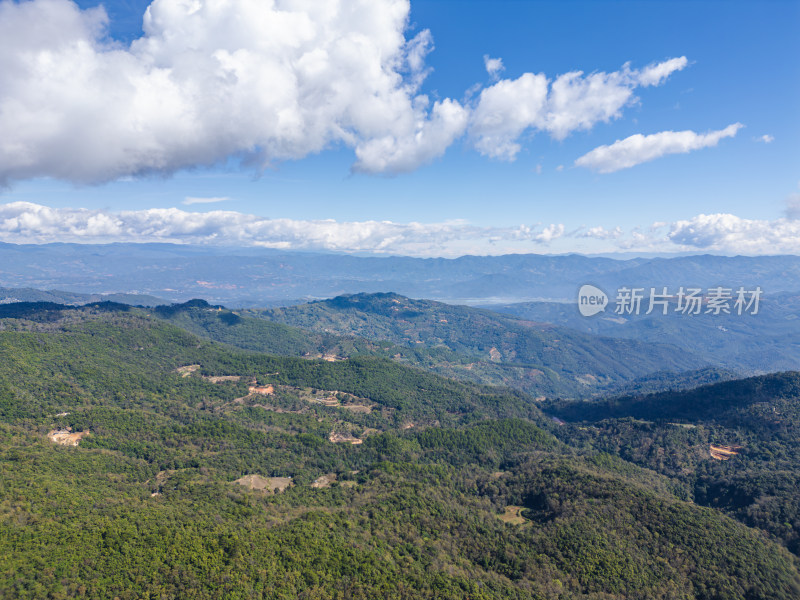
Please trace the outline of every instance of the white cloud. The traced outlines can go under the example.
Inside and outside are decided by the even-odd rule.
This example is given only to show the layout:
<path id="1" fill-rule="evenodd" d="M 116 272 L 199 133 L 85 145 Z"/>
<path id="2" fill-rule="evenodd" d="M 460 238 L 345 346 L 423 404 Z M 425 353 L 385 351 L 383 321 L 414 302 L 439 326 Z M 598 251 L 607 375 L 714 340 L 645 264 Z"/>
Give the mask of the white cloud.
<path id="1" fill-rule="evenodd" d="M 615 239 L 619 239 L 623 234 L 622 228 L 618 226 L 610 230 L 607 229 L 602 226 L 593 226 L 595 227 L 582 228 L 575 233 L 575 237 L 584 238 L 591 238 L 603 240 Z"/>
<path id="2" fill-rule="evenodd" d="M 586 75 L 580 70 L 559 75 L 552 82 L 543 74 L 525 73 L 515 80 L 501 80 L 481 92 L 470 123 L 469 132 L 478 151 L 493 158 L 513 160 L 521 149 L 519 139 L 527 130 L 546 132 L 559 141 L 575 131 L 591 129 L 595 124 L 619 118 L 624 107 L 638 101 L 633 92 L 637 86 L 659 85 L 673 72 L 683 69 L 688 63 L 684 56 L 649 66 L 640 71 L 631 69 L 626 63 L 620 70 L 609 73 L 597 72 Z"/>
<path id="3" fill-rule="evenodd" d="M 367 252 L 421 256 L 454 256 L 470 253 L 528 251 L 545 246 L 563 235 L 564 225 L 501 227 L 479 227 L 460 221 L 437 223 L 398 223 L 387 221 L 342 222 L 331 220 L 272 219 L 231 211 L 188 212 L 175 208 L 114 212 L 99 210 L 56 208 L 25 202 L 15 202 L 0 205 L 0 241 L 20 243 L 75 242 L 91 243 L 120 242 L 165 242 L 209 245 L 250 246 L 290 249 L 328 250 L 346 252 Z"/>
<path id="4" fill-rule="evenodd" d="M 356 221 L 273 219 L 231 211 L 189 212 L 176 208 L 113 212 L 105 210 L 54 208 L 26 202 L 0 203 L 0 241 L 15 243 L 75 242 L 80 243 L 135 242 L 160 242 L 184 244 L 272 248 L 290 250 L 324 250 L 351 253 L 358 252 L 428 257 L 541 252 L 683 252 L 694 251 L 750 255 L 787 253 L 800 255 L 800 197 L 789 196 L 785 217 L 772 220 L 745 219 L 731 214 L 702 214 L 683 220 L 655 223 L 650 227 L 625 230 L 621 227 L 584 226 L 569 232 L 559 223 L 496 227 L 478 226 L 462 221 L 431 223 L 400 223 L 388 221 Z"/>
<path id="5" fill-rule="evenodd" d="M 425 57 L 432 47 L 432 37 L 426 29 L 407 42 L 404 35 L 409 11 L 408 0 L 345 0 L 325 3 L 287 2 L 154 0 L 144 16 L 144 36 L 125 48 L 108 42 L 103 36 L 107 20 L 102 8 L 84 11 L 68 0 L 1 1 L 0 7 L 0 184 L 45 175 L 89 184 L 143 173 L 170 173 L 183 168 L 216 163 L 230 156 L 240 156 L 258 169 L 280 160 L 298 159 L 341 143 L 356 149 L 359 171 L 409 170 L 438 156 L 462 132 L 465 122 L 459 102 L 447 99 L 428 107 L 426 98 L 415 93 L 426 76 Z"/>
<path id="6" fill-rule="evenodd" d="M 539 242 L 548 243 L 564 235 L 565 228 L 563 224 L 551 224 L 543 229 L 541 232 L 533 236 L 533 239 Z"/>
<path id="7" fill-rule="evenodd" d="M 501 72 L 505 69 L 503 62 L 501 58 L 491 58 L 486 53 L 483 57 L 486 70 L 489 75 L 494 79 L 498 77 Z"/>
<path id="8" fill-rule="evenodd" d="M 526 73 L 514 80 L 502 80 L 481 92 L 478 103 L 473 113 L 470 125 L 470 134 L 475 140 L 475 147 L 483 154 L 494 158 L 513 160 L 522 147 L 517 140 L 524 131 L 538 123 L 544 110 L 547 99 L 548 82 L 546 76 Z"/>
<path id="9" fill-rule="evenodd" d="M 637 73 L 637 77 L 639 84 L 645 87 L 650 86 L 656 86 L 662 84 L 673 72 L 684 69 L 688 64 L 688 59 L 684 56 L 670 59 L 662 62 L 649 65 Z"/>
<path id="10" fill-rule="evenodd" d="M 206 204 L 224 202 L 231 199 L 228 197 L 194 197 L 188 196 L 183 200 L 182 204 L 187 205 L 202 204 Z"/>
<path id="11" fill-rule="evenodd" d="M 646 136 L 637 134 L 611 144 L 598 147 L 577 159 L 575 165 L 592 169 L 602 173 L 610 173 L 650 161 L 668 154 L 684 153 L 703 148 L 715 146 L 721 139 L 734 136 L 743 125 L 735 123 L 721 130 L 700 134 L 690 131 L 666 131 Z"/>
<path id="12" fill-rule="evenodd" d="M 355 171 L 387 173 L 407 172 L 437 158 L 468 129 L 480 153 L 510 160 L 520 151 L 519 137 L 528 129 L 545 131 L 557 139 L 619 116 L 623 107 L 636 101 L 632 91 L 638 86 L 659 85 L 673 72 L 686 66 L 686 58 L 673 58 L 637 71 L 625 66 L 618 72 L 583 75 L 580 71 L 563 74 L 550 83 L 544 75 L 525 74 L 514 80 L 499 80 L 468 107 L 450 97 L 431 101 L 419 91 L 429 71 L 425 58 L 433 48 L 433 37 L 427 29 L 406 40 L 410 6 L 408 0 L 340 0 L 336 2 L 228 0 L 154 0 L 143 17 L 143 36 L 126 47 L 106 38 L 107 18 L 103 9 L 80 10 L 71 0 L 0 1 L 0 186 L 28 178 L 53 177 L 80 183 L 92 183 L 145 174 L 170 174 L 180 169 L 216 164 L 233 156 L 258 169 L 344 145 L 355 150 Z M 486 70 L 496 78 L 503 68 L 501 59 L 485 57 Z"/>
<path id="13" fill-rule="evenodd" d="M 407 70 L 411 75 L 409 84 L 411 89 L 416 91 L 421 85 L 431 70 L 425 63 L 426 57 L 434 48 L 432 35 L 430 30 L 424 29 L 406 44 L 406 52 L 405 56 L 407 65 Z"/>
<path id="14" fill-rule="evenodd" d="M 731 214 L 702 214 L 690 219 L 678 221 L 669 225 L 668 238 L 672 243 L 692 248 L 740 254 L 763 254 L 800 253 L 800 221 L 787 218 L 768 220 L 745 219 Z"/>
<path id="15" fill-rule="evenodd" d="M 768 144 L 774 141 L 775 138 L 771 135 L 767 134 L 765 134 L 755 139 L 755 140 L 763 143 Z"/>
<path id="16" fill-rule="evenodd" d="M 437 101 L 429 113 L 421 106 L 416 112 L 416 120 L 398 129 L 398 133 L 392 133 L 365 141 L 356 147 L 357 161 L 354 166 L 355 171 L 374 173 L 388 172 L 392 173 L 409 172 L 443 154 L 456 138 L 461 136 L 466 126 L 468 113 L 458 102 L 448 99 Z"/>

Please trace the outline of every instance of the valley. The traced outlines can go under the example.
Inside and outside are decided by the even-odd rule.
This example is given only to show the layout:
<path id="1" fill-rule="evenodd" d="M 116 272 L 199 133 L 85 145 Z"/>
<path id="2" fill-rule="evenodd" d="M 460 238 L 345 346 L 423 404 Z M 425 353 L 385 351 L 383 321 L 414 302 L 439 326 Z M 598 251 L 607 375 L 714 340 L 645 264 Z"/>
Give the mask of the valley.
<path id="1" fill-rule="evenodd" d="M 476 363 L 485 346 L 502 353 L 521 352 L 530 327 L 470 309 L 381 296 L 358 298 L 359 310 L 349 308 L 351 298 L 320 305 L 321 315 L 301 311 L 309 330 L 267 320 L 268 313 L 230 311 L 199 302 L 150 310 L 105 302 L 82 306 L 9 304 L 0 323 L 0 570 L 3 595 L 17 598 L 60 597 L 281 597 L 532 598 L 678 597 L 792 599 L 800 593 L 796 500 L 799 388 L 795 374 L 729 381 L 691 390 L 609 399 L 581 397 L 537 399 L 521 390 L 445 378 L 423 363 L 394 358 L 418 340 L 437 340 L 410 348 L 433 353 L 441 340 Z M 481 345 L 438 327 L 463 327 L 466 318 L 488 338 Z M 413 332 L 392 314 L 394 305 L 418 326 Z M 53 436 L 80 436 L 78 445 L 63 444 Z"/>

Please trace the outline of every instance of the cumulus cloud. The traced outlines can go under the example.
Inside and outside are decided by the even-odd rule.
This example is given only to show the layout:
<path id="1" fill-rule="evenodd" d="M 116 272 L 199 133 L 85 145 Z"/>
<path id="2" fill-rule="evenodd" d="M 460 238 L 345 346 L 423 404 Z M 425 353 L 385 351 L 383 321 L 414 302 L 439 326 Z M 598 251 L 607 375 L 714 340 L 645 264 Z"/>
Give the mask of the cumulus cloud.
<path id="1" fill-rule="evenodd" d="M 685 68 L 689 61 L 684 57 L 670 59 L 635 71 L 627 64 L 617 71 L 585 74 L 581 71 L 568 72 L 557 77 L 551 82 L 544 74 L 525 73 L 515 80 L 501 80 L 481 92 L 470 121 L 469 132 L 478 151 L 493 158 L 513 160 L 521 149 L 519 139 L 527 131 L 543 131 L 560 141 L 575 131 L 591 129 L 598 122 L 607 122 L 620 117 L 624 107 L 637 102 L 634 91 L 637 87 L 659 85 L 672 73 Z"/>
<path id="2" fill-rule="evenodd" d="M 539 242 L 548 243 L 564 235 L 565 228 L 563 224 L 551 224 L 544 228 L 541 232 L 534 235 L 533 239 Z"/>
<path id="3" fill-rule="evenodd" d="M 481 92 L 478 103 L 474 111 L 470 125 L 470 134 L 475 140 L 474 144 L 481 154 L 500 159 L 513 160 L 521 148 L 518 138 L 524 131 L 538 122 L 546 104 L 548 91 L 547 77 L 526 73 L 514 80 L 502 80 Z"/>
<path id="4" fill-rule="evenodd" d="M 0 241 L 26 243 L 68 242 L 101 243 L 112 241 L 129 242 L 164 242 L 207 245 L 250 246 L 285 249 L 326 250 L 345 252 L 366 252 L 420 256 L 454 256 L 472 252 L 483 253 L 491 248 L 494 253 L 542 247 L 563 235 L 564 225 L 500 227 L 479 227 L 460 221 L 437 223 L 399 223 L 388 221 L 357 221 L 272 219 L 231 211 L 189 212 L 175 208 L 113 212 L 102 210 L 55 208 L 27 202 L 12 202 L 0 206 Z"/>
<path id="5" fill-rule="evenodd" d="M 399 174 L 435 160 L 468 130 L 481 154 L 511 160 L 520 150 L 519 138 L 527 130 L 544 130 L 557 139 L 620 116 L 623 107 L 637 101 L 632 92 L 638 86 L 658 85 L 687 64 L 685 58 L 673 58 L 635 71 L 627 65 L 613 73 L 570 72 L 549 81 L 545 75 L 528 73 L 512 80 L 499 80 L 468 105 L 450 98 L 432 100 L 419 90 L 430 70 L 425 59 L 433 47 L 433 35 L 426 29 L 407 40 L 409 0 L 341 0 L 337 2 L 226 0 L 154 0 L 143 17 L 143 36 L 126 47 L 107 38 L 108 19 L 102 7 L 83 11 L 70 0 L 0 1 L 0 184 L 43 176 L 87 184 L 146 174 L 169 174 L 184 168 L 212 165 L 233 157 L 256 169 L 342 146 L 354 149 L 356 172 Z M 485 57 L 488 73 L 496 79 L 503 70 L 502 59 Z"/>
<path id="6" fill-rule="evenodd" d="M 404 35 L 409 11 L 408 0 L 345 0 L 327 3 L 236 0 L 154 0 L 143 17 L 144 36 L 123 48 L 104 38 L 107 18 L 102 8 L 83 11 L 68 0 L 35 0 L 0 4 L 0 183 L 46 175 L 88 184 L 143 173 L 170 173 L 186 167 L 212 164 L 236 155 L 260 168 L 281 160 L 298 159 L 341 143 L 356 149 L 359 171 L 398 171 L 412 169 L 440 155 L 465 126 L 464 111 L 456 100 L 432 103 L 417 92 L 428 71 L 424 59 L 432 47 L 432 36 L 426 29 L 407 41 Z"/>
<path id="7" fill-rule="evenodd" d="M 788 218 L 769 220 L 746 219 L 730 214 L 702 214 L 687 220 L 680 220 L 669 225 L 668 238 L 672 243 L 693 248 L 739 254 L 761 254 L 800 253 L 800 221 Z"/>
<path id="8" fill-rule="evenodd" d="M 774 141 L 775 138 L 771 135 L 767 134 L 765 134 L 755 139 L 758 141 L 763 143 L 768 144 Z"/>
<path id="9" fill-rule="evenodd" d="M 603 240 L 618 239 L 623 235 L 622 228 L 618 226 L 612 229 L 607 229 L 602 226 L 593 226 L 595 227 L 582 228 L 575 232 L 574 236 L 581 238 L 591 238 Z"/>
<path id="10" fill-rule="evenodd" d="M 538 252 L 678 252 L 697 251 L 747 255 L 800 253 L 800 197 L 787 198 L 786 216 L 772 220 L 745 219 L 731 214 L 702 214 L 683 220 L 655 223 L 649 228 L 635 227 L 626 231 L 622 227 L 584 226 L 569 232 L 559 223 L 496 227 L 478 226 L 462 221 L 432 223 L 379 221 L 357 221 L 274 219 L 232 211 L 189 212 L 176 208 L 166 208 L 114 212 L 106 210 L 55 208 L 27 202 L 0 203 L 0 241 L 15 243 L 75 242 L 79 243 L 146 242 L 269 248 L 288 250 L 320 250 L 429 257 Z"/>
<path id="11" fill-rule="evenodd" d="M 391 133 L 362 142 L 355 149 L 357 160 L 354 166 L 355 171 L 371 173 L 392 173 L 409 172 L 441 155 L 463 132 L 467 122 L 468 113 L 458 102 L 448 99 L 435 103 L 429 114 L 423 105 L 415 111 L 416 119 L 413 124 L 398 133 Z"/>
<path id="12" fill-rule="evenodd" d="M 488 55 L 486 53 L 483 57 L 486 70 L 489 75 L 493 78 L 497 78 L 504 68 L 503 62 L 501 58 L 492 58 Z"/>
<path id="13" fill-rule="evenodd" d="M 721 139 L 734 136 L 743 125 L 736 122 L 721 130 L 700 134 L 690 130 L 682 131 L 666 131 L 646 136 L 637 134 L 611 144 L 598 147 L 577 159 L 574 165 L 592 169 L 601 173 L 609 173 L 632 167 L 639 164 L 650 161 L 668 154 L 684 153 L 703 148 L 715 146 Z"/>
<path id="14" fill-rule="evenodd" d="M 227 197 L 192 197 L 188 196 L 183 200 L 182 204 L 186 205 L 203 204 L 207 204 L 223 202 L 227 201 L 231 198 Z"/>

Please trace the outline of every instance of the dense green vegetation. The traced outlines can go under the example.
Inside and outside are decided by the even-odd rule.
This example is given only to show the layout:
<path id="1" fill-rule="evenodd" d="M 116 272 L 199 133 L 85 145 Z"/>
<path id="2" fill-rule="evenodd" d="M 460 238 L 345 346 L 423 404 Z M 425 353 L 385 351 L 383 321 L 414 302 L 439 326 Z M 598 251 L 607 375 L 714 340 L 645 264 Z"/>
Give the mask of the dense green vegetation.
<path id="1" fill-rule="evenodd" d="M 291 307 L 249 311 L 245 314 L 315 331 L 358 336 L 372 340 L 388 341 L 401 347 L 444 351 L 439 360 L 441 373 L 449 376 L 511 386 L 536 396 L 584 397 L 624 386 L 637 379 L 661 371 L 676 372 L 694 370 L 704 363 L 702 359 L 672 347 L 590 335 L 540 322 L 527 321 L 490 311 L 423 300 L 414 300 L 395 294 L 356 294 Z M 460 355 L 462 360 L 455 359 L 449 353 Z"/>
<path id="2" fill-rule="evenodd" d="M 394 419 L 437 419 L 444 422 L 510 414 L 535 418 L 539 413 L 522 394 L 509 390 L 463 384 L 377 357 L 355 357 L 348 361 L 326 362 L 237 351 L 199 339 L 181 329 L 113 305 L 103 305 L 63 312 L 63 319 L 58 319 L 58 311 L 44 310 L 38 322 L 7 318 L 1 323 L 4 330 L 0 339 L 0 371 L 6 383 L 0 390 L 0 414 L 14 419 L 41 418 L 51 413 L 96 405 L 160 408 L 174 395 L 189 408 L 209 409 L 247 394 L 247 380 L 254 379 L 263 385 L 276 384 L 344 392 L 368 399 L 392 414 Z M 177 368 L 197 363 L 199 376 L 241 375 L 240 382 L 222 386 L 198 377 L 182 377 Z"/>
<path id="3" fill-rule="evenodd" d="M 761 513 L 740 514 L 729 504 L 734 492 L 754 493 L 757 489 L 788 490 L 792 484 L 779 469 L 741 487 L 730 460 L 726 479 L 697 457 L 662 466 L 610 446 L 602 426 L 557 426 L 544 418 L 532 399 L 512 390 L 461 383 L 375 356 L 358 355 L 335 362 L 260 354 L 205 340 L 139 310 L 107 304 L 78 309 L 20 306 L 0 322 L 0 598 L 361 598 L 590 599 L 629 598 L 726 600 L 799 598 L 800 565 Z M 291 478 L 291 485 L 277 494 L 234 482 L 255 476 Z M 61 427 L 88 433 L 76 447 L 54 444 L 47 434 Z M 633 420 L 620 419 L 618 440 L 634 444 Z M 790 468 L 798 459 L 787 452 L 777 464 Z M 363 443 L 331 442 L 334 432 Z M 690 482 L 680 471 L 689 465 L 696 475 Z M 672 428 L 682 436 L 702 429 Z"/>
<path id="4" fill-rule="evenodd" d="M 545 406 L 546 410 L 576 424 L 559 428 L 559 437 L 572 443 L 617 454 L 626 460 L 669 476 L 683 487 L 687 496 L 702 504 L 722 509 L 748 524 L 767 531 L 800 556 L 800 397 L 800 372 L 787 372 L 709 385 L 687 391 L 623 397 L 594 402 L 555 402 Z M 726 461 L 709 460 L 711 444 L 738 447 L 737 455 Z"/>

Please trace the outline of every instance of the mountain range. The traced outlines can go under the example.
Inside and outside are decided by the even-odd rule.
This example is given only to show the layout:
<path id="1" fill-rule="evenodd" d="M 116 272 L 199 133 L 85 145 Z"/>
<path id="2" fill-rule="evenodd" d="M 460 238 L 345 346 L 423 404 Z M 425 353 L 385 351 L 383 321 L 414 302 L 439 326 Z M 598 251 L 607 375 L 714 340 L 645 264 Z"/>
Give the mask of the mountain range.
<path id="1" fill-rule="evenodd" d="M 539 255 L 467 256 L 453 259 L 308 253 L 254 248 L 236 248 L 166 244 L 54 244 L 20 245 L 4 243 L 0 245 L 0 286 L 63 290 L 82 293 L 126 293 L 151 295 L 173 302 L 199 297 L 231 307 L 266 307 L 360 292 L 395 292 L 406 296 L 472 304 L 547 300 L 574 301 L 579 287 L 587 283 L 596 284 L 611 293 L 623 285 L 639 287 L 721 286 L 730 287 L 760 285 L 765 293 L 796 292 L 800 278 L 800 256 L 730 257 L 700 255 L 669 258 L 631 258 L 626 260 L 576 255 Z"/>
<path id="2" fill-rule="evenodd" d="M 329 360 L 267 354 L 201 338 L 173 323 L 198 310 L 233 323 L 248 316 L 197 302 L 188 307 L 138 308 L 103 301 L 82 307 L 35 304 L 4 304 L 0 328 L 0 596 L 12 598 L 264 597 L 355 598 L 607 599 L 792 600 L 800 595 L 796 493 L 798 478 L 797 373 L 721 383 L 694 391 L 632 397 L 635 405 L 659 407 L 657 412 L 577 414 L 574 423 L 569 401 L 538 402 L 520 391 L 455 381 L 381 357 L 358 355 Z M 409 303 L 407 311 L 448 311 Z"/>
<path id="3" fill-rule="evenodd" d="M 800 369 L 800 294 L 785 292 L 764 295 L 760 300 L 757 314 L 744 313 L 740 315 L 736 312 L 713 314 L 702 311 L 698 314 L 684 314 L 675 311 L 674 301 L 665 315 L 657 310 L 650 314 L 619 314 L 610 309 L 589 318 L 580 315 L 575 304 L 536 302 L 490 305 L 492 310 L 537 322 L 553 323 L 587 333 L 657 344 L 667 344 L 691 355 L 700 356 L 705 362 L 714 366 L 750 374 L 784 370 Z"/>

